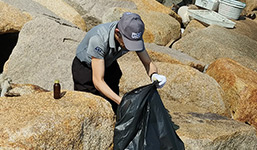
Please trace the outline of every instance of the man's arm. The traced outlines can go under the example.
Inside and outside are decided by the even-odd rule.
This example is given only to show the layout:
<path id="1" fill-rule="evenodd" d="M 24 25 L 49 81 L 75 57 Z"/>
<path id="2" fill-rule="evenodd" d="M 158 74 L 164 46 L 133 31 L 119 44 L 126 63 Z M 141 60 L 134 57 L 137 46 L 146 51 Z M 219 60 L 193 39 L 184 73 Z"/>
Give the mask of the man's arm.
<path id="1" fill-rule="evenodd" d="M 137 52 L 137 56 L 138 55 L 146 70 L 152 82 L 153 82 L 157 80 L 158 82 L 157 88 L 161 88 L 165 85 L 166 81 L 166 77 L 162 75 L 159 75 L 158 72 L 157 68 L 150 58 L 146 50 L 145 50 L 141 52 Z"/>
<path id="2" fill-rule="evenodd" d="M 148 75 L 149 76 L 150 76 L 154 73 L 158 73 L 158 70 L 154 63 L 153 63 L 146 50 L 144 50 L 140 52 L 137 52 L 137 54 L 143 64 Z"/>
<path id="3" fill-rule="evenodd" d="M 107 97 L 109 98 L 118 104 L 120 104 L 121 100 L 121 97 L 120 97 L 114 92 L 112 90 L 106 83 L 104 80 L 105 66 L 105 64 L 104 59 L 100 59 L 92 57 L 92 78 L 94 85 L 98 91 L 99 91 Z"/>

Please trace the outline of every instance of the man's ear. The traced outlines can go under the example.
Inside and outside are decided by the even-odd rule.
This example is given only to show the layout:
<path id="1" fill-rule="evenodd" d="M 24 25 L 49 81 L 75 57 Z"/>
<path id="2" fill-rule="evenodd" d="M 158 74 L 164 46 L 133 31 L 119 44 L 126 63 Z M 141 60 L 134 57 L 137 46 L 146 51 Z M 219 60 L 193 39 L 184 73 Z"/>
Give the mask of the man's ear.
<path id="1" fill-rule="evenodd" d="M 118 28 L 115 28 L 115 34 L 120 38 L 121 38 L 121 34 Z"/>

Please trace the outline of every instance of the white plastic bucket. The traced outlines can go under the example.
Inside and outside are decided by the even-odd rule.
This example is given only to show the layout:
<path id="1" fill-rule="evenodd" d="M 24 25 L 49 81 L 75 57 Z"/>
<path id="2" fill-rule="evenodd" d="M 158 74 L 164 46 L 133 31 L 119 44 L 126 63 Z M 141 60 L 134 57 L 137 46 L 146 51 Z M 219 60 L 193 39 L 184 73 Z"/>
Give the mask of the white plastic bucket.
<path id="1" fill-rule="evenodd" d="M 239 17 L 243 9 L 245 8 L 246 4 L 242 2 L 235 0 L 220 0 L 218 12 L 219 13 L 224 16 L 228 18 L 237 20 Z"/>
<path id="2" fill-rule="evenodd" d="M 219 4 L 218 0 L 196 0 L 195 3 L 195 5 L 203 8 L 216 11 L 218 8 L 218 4 Z"/>

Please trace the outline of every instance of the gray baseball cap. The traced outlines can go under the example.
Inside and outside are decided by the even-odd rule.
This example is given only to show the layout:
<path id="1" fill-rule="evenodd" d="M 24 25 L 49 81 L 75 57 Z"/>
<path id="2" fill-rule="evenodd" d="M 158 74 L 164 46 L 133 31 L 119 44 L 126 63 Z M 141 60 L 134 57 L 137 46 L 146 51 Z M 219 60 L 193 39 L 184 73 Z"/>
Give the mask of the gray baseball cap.
<path id="1" fill-rule="evenodd" d="M 140 51 L 145 49 L 144 42 L 142 37 L 144 32 L 144 24 L 139 15 L 134 13 L 129 12 L 125 12 L 118 23 L 118 28 L 122 36 L 122 38 L 126 48 L 131 51 Z"/>

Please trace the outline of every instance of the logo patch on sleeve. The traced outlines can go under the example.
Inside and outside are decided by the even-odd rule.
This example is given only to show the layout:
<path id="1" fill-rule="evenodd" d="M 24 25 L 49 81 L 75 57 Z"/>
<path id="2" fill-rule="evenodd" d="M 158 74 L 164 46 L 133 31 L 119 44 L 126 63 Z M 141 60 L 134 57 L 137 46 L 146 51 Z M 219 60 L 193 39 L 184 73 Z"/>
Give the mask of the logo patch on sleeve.
<path id="1" fill-rule="evenodd" d="M 104 53 L 103 49 L 98 46 L 96 48 L 95 46 L 95 51 L 101 55 L 102 55 L 103 57 Z"/>

